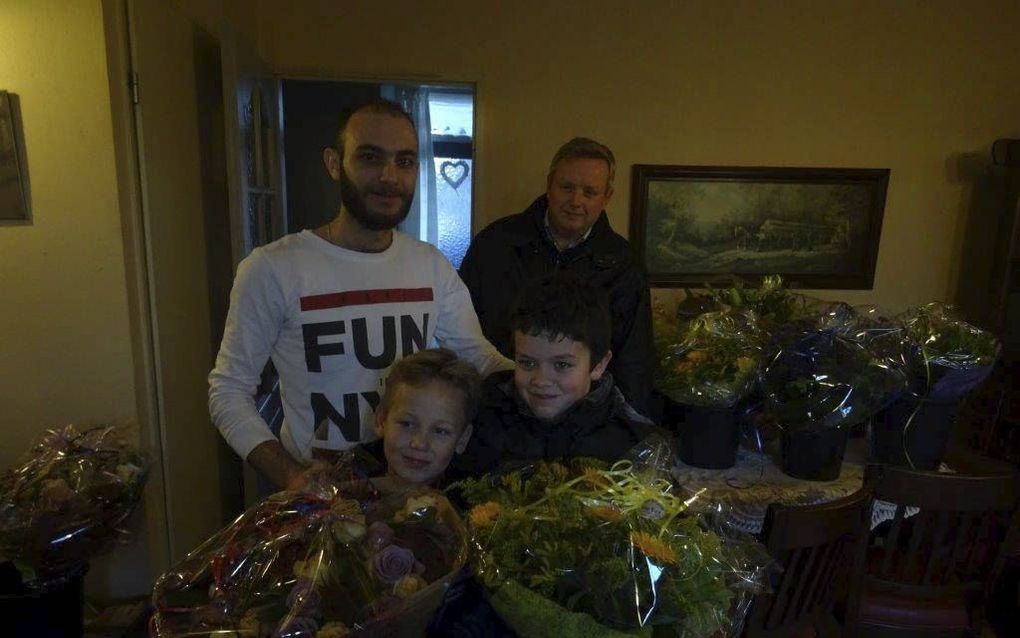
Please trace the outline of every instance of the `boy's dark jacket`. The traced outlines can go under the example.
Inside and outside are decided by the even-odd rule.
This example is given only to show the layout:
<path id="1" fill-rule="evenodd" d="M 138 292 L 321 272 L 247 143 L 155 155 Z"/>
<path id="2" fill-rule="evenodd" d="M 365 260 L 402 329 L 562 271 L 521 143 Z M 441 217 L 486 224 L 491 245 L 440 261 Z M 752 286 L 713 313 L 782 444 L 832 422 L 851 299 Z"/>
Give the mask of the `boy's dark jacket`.
<path id="1" fill-rule="evenodd" d="M 554 422 L 546 423 L 539 420 L 515 391 L 512 371 L 502 371 L 489 376 L 484 382 L 481 406 L 474 422 L 473 434 L 464 453 L 454 457 L 450 470 L 452 476 L 473 476 L 495 471 L 505 466 L 521 465 L 544 458 L 592 457 L 610 461 L 618 460 L 650 434 L 662 431 L 630 407 L 608 373 L 592 386 L 591 391 Z"/>

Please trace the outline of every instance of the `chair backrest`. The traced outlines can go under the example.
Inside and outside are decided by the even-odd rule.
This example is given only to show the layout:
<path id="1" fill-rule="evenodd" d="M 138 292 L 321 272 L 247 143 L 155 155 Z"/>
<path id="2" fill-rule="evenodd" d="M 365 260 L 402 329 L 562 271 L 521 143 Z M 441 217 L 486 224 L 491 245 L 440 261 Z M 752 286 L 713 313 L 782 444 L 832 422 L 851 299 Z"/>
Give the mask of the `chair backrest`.
<path id="1" fill-rule="evenodd" d="M 896 467 L 871 465 L 867 469 L 864 477 L 876 500 L 895 504 L 895 514 L 888 529 L 879 528 L 870 534 L 858 553 L 856 570 L 870 589 L 921 599 L 971 591 L 982 593 L 999 567 L 1020 497 L 1016 474 L 977 476 L 912 470 Z"/>
<path id="2" fill-rule="evenodd" d="M 769 552 L 781 565 L 783 570 L 773 592 L 755 596 L 745 627 L 745 637 L 776 638 L 799 635 L 807 627 L 818 622 L 821 616 L 830 612 L 853 559 L 853 551 L 862 535 L 862 523 L 870 509 L 870 494 L 864 489 L 842 499 L 820 504 L 803 506 L 769 505 L 763 530 Z"/>

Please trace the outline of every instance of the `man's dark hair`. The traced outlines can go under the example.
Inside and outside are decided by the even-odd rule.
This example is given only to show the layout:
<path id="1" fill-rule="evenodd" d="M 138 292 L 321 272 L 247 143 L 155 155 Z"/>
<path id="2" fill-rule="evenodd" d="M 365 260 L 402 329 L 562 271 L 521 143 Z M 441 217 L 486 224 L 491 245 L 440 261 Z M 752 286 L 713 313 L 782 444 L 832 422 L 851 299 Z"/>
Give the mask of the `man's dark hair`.
<path id="1" fill-rule="evenodd" d="M 529 283 L 522 291 L 516 301 L 511 318 L 511 329 L 533 336 L 545 336 L 553 340 L 567 338 L 582 343 L 590 350 L 592 367 L 599 363 L 609 350 L 611 337 L 611 321 L 607 298 L 603 292 L 575 276 L 560 272 L 541 277 Z"/>
<path id="2" fill-rule="evenodd" d="M 403 118 L 411 125 L 413 131 L 417 129 L 410 114 L 399 104 L 390 100 L 376 97 L 368 100 L 359 101 L 346 106 L 341 112 L 335 142 L 335 146 L 342 160 L 344 156 L 344 140 L 346 129 L 351 118 L 357 113 L 364 112 Z"/>

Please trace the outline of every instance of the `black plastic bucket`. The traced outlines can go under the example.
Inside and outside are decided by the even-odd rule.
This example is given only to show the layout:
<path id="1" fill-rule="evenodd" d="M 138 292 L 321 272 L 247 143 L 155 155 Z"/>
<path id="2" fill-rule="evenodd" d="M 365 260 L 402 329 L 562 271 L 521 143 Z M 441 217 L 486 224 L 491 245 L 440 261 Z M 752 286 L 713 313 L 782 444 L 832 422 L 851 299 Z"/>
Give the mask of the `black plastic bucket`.
<path id="1" fill-rule="evenodd" d="M 20 574 L 11 562 L 1 562 L 0 567 L 0 626 L 2 635 L 14 638 L 64 638 L 79 637 L 83 635 L 84 576 L 88 566 L 83 566 L 65 577 L 51 581 L 39 589 L 28 588 L 23 583 Z"/>
<path id="2" fill-rule="evenodd" d="M 819 428 L 814 430 L 802 430 L 796 431 L 784 430 L 782 436 L 781 467 L 783 472 L 796 478 L 815 481 L 830 481 L 839 478 L 849 432 L 844 428 Z"/>
<path id="3" fill-rule="evenodd" d="M 935 470 L 939 467 L 952 436 L 952 432 L 959 403 L 937 403 L 907 395 L 901 398 L 872 417 L 871 436 L 871 455 L 873 460 L 880 463 L 923 470 Z"/>
<path id="4" fill-rule="evenodd" d="M 735 464 L 740 432 L 737 411 L 733 408 L 718 408 L 687 405 L 680 405 L 678 412 L 679 419 L 677 423 L 679 440 L 680 458 L 686 464 L 697 467 L 711 469 L 727 469 Z"/>

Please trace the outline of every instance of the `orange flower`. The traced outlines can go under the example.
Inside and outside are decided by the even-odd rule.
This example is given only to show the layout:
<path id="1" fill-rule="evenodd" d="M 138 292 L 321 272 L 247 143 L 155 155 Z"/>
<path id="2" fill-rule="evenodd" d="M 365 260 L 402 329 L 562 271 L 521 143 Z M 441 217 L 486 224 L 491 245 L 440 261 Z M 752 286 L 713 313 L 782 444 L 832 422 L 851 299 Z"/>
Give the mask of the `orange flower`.
<path id="1" fill-rule="evenodd" d="M 469 513 L 469 520 L 472 526 L 476 528 L 484 528 L 492 526 L 496 521 L 502 512 L 502 505 L 496 502 L 491 501 L 475 506 Z"/>
<path id="2" fill-rule="evenodd" d="M 630 537 L 632 542 L 643 554 L 649 558 L 673 565 L 677 564 L 677 556 L 673 549 L 660 539 L 650 534 L 643 532 L 632 532 Z"/>
<path id="3" fill-rule="evenodd" d="M 604 474 L 598 470 L 587 466 L 583 471 L 582 476 L 583 480 L 589 484 L 596 487 L 605 486 L 608 482 Z"/>

